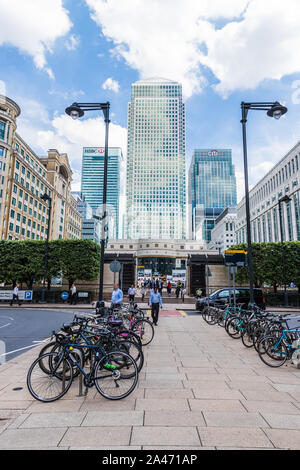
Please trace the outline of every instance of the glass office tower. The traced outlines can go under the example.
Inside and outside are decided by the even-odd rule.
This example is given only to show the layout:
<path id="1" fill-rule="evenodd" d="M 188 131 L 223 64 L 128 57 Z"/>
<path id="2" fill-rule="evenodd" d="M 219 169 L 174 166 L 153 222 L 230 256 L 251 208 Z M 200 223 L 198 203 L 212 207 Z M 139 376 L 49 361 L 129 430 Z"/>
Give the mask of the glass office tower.
<path id="1" fill-rule="evenodd" d="M 127 183 L 126 194 L 127 202 L 125 234 L 127 238 L 182 239 L 186 238 L 185 144 L 185 106 L 182 100 L 182 85 L 176 82 L 160 78 L 153 78 L 136 82 L 132 86 L 132 94 L 128 109 L 128 145 L 127 168 Z"/>
<path id="2" fill-rule="evenodd" d="M 82 169 L 81 182 L 81 191 L 84 196 L 87 203 L 92 207 L 94 215 L 102 216 L 103 187 L 104 169 L 104 147 L 83 147 Z M 106 209 L 108 213 L 108 234 L 109 238 L 119 238 L 119 207 L 120 185 L 120 171 L 122 155 L 122 150 L 117 147 L 109 147 L 108 152 L 107 188 L 107 205 Z"/>
<path id="3" fill-rule="evenodd" d="M 230 149 L 198 149 L 194 151 L 189 171 L 189 200 L 190 220 L 191 224 L 190 229 L 190 238 L 198 240 L 203 240 L 208 243 L 211 239 L 211 231 L 214 227 L 216 219 L 225 208 L 235 206 L 237 202 L 237 196 L 235 170 L 232 161 L 232 154 Z"/>

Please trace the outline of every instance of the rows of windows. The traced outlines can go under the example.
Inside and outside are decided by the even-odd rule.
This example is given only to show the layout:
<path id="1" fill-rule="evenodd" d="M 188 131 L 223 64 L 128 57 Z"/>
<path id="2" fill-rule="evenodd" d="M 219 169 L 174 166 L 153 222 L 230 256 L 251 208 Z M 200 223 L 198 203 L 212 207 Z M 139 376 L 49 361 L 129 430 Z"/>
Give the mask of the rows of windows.
<path id="1" fill-rule="evenodd" d="M 287 241 L 300 240 L 300 192 L 298 191 L 293 196 L 292 201 L 285 204 L 286 210 L 282 205 L 281 215 L 281 222 L 279 217 L 279 210 L 277 206 L 271 209 L 264 214 L 251 221 L 252 236 L 253 242 L 265 242 L 272 241 L 277 242 L 281 241 L 280 232 L 280 221 L 281 223 L 282 233 L 283 240 Z M 238 243 L 246 242 L 246 226 L 237 231 L 237 239 Z"/>
<path id="2" fill-rule="evenodd" d="M 293 157 L 262 185 L 250 198 L 250 206 L 255 207 L 259 202 L 264 201 L 264 199 L 272 194 L 276 190 L 285 182 L 291 178 L 299 169 L 300 162 L 299 161 L 299 157 L 300 156 L 296 155 Z"/>

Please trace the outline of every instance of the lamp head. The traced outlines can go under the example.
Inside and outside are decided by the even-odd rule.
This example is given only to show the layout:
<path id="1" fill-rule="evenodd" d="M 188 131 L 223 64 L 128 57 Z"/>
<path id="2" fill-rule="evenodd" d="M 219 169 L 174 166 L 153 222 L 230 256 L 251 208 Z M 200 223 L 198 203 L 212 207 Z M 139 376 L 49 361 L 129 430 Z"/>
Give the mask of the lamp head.
<path id="1" fill-rule="evenodd" d="M 286 114 L 287 110 L 287 108 L 279 103 L 280 102 L 275 102 L 273 106 L 271 108 L 267 113 L 267 115 L 270 117 L 274 117 L 277 121 L 282 115 Z"/>
<path id="2" fill-rule="evenodd" d="M 51 198 L 48 194 L 44 193 L 41 197 L 41 199 L 45 201 L 49 201 Z"/>
<path id="3" fill-rule="evenodd" d="M 280 203 L 285 202 L 286 202 L 286 203 L 291 201 L 291 198 L 287 195 L 286 195 L 281 198 L 279 200 Z"/>
<path id="4" fill-rule="evenodd" d="M 79 107 L 77 103 L 73 103 L 73 104 L 65 109 L 66 114 L 67 114 L 73 118 L 71 119 L 75 119 L 74 120 L 79 118 L 83 116 L 84 115 L 84 111 Z"/>

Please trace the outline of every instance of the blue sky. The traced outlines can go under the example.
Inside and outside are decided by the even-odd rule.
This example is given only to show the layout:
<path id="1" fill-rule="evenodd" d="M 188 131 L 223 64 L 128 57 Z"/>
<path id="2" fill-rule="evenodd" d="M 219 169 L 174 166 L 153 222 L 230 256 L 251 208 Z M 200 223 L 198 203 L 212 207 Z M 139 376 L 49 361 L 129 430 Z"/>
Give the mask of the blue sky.
<path id="1" fill-rule="evenodd" d="M 240 105 L 241 101 L 280 101 L 288 107 L 288 114 L 277 122 L 261 112 L 249 112 L 248 129 L 248 143 L 250 183 L 254 184 L 299 140 L 300 122 L 300 64 L 299 57 L 300 35 L 300 6 L 298 0 L 273 0 L 271 12 L 269 0 L 202 0 L 198 2 L 191 0 L 126 0 L 27 0 L 21 3 L 17 0 L 0 0 L 0 80 L 0 93 L 5 94 L 20 105 L 22 113 L 18 121 L 18 132 L 39 155 L 45 154 L 48 148 L 56 148 L 61 152 L 67 152 L 74 172 L 74 189 L 79 189 L 82 147 L 86 145 L 104 145 L 104 128 L 101 114 L 90 113 L 80 122 L 74 122 L 64 114 L 65 108 L 74 101 L 111 101 L 111 123 L 110 145 L 120 146 L 126 156 L 127 103 L 130 99 L 131 85 L 136 80 L 157 75 L 182 82 L 186 109 L 186 158 L 188 167 L 194 148 L 232 148 L 238 183 L 238 200 L 243 195 L 243 173 Z M 108 88 L 102 85 L 108 80 Z"/>

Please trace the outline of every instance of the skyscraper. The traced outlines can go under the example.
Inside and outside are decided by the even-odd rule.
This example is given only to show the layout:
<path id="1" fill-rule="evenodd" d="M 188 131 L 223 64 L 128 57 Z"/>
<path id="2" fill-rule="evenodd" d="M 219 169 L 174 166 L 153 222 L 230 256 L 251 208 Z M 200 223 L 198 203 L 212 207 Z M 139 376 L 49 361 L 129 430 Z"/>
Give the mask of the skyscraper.
<path id="1" fill-rule="evenodd" d="M 182 85 L 176 82 L 157 77 L 136 82 L 132 86 L 131 102 L 128 107 L 128 145 L 127 168 L 127 184 L 126 193 L 127 203 L 125 235 L 129 238 L 182 239 L 186 238 L 185 169 L 185 106 L 182 100 Z"/>
<path id="2" fill-rule="evenodd" d="M 82 169 L 81 182 L 81 191 L 85 198 L 85 201 L 92 207 L 94 215 L 98 214 L 102 216 L 103 186 L 104 172 L 104 147 L 83 147 Z M 106 209 L 108 213 L 108 232 L 109 238 L 119 238 L 119 207 L 120 185 L 120 170 L 122 155 L 122 150 L 117 147 L 109 147 L 108 152 L 107 188 L 107 204 Z"/>
<path id="3" fill-rule="evenodd" d="M 190 238 L 198 240 L 202 239 L 208 243 L 211 238 L 211 231 L 215 224 L 215 220 L 225 208 L 235 206 L 237 202 L 236 182 L 234 165 L 232 163 L 231 149 L 198 149 L 194 151 L 189 171 L 189 218 L 191 223 L 190 230 Z"/>

